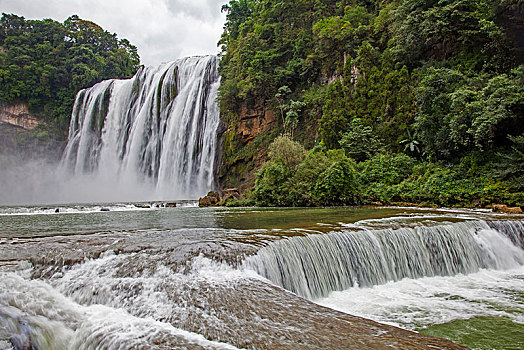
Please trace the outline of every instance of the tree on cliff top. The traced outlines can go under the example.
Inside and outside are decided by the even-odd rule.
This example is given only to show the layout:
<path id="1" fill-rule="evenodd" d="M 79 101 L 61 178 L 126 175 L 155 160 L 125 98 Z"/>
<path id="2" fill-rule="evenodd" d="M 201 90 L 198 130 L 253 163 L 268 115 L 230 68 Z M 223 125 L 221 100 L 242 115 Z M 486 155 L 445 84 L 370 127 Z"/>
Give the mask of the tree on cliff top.
<path id="1" fill-rule="evenodd" d="M 31 111 L 51 123 L 55 123 L 63 130 L 67 130 L 75 96 L 80 89 L 89 87 L 102 80 L 114 78 L 130 78 L 137 70 L 140 62 L 136 47 L 125 39 L 118 39 L 117 35 L 104 30 L 95 23 L 82 19 L 75 15 L 68 18 L 63 24 L 50 19 L 38 20 L 26 20 L 20 16 L 4 13 L 0 21 L 0 94 L 0 100 L 8 103 L 19 102 L 27 102 Z"/>

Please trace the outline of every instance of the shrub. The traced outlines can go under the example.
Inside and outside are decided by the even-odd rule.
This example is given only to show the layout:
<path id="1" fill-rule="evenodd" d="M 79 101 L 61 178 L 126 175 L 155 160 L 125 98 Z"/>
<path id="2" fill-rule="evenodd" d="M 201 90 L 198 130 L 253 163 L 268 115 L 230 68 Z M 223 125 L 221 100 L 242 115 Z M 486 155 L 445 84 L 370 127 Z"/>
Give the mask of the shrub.
<path id="1" fill-rule="evenodd" d="M 284 164 L 283 165 L 288 168 L 292 168 L 296 166 L 304 160 L 306 152 L 303 146 L 299 143 L 291 139 L 287 136 L 278 136 L 269 147 L 269 158 L 272 162 Z"/>
<path id="2" fill-rule="evenodd" d="M 361 180 L 364 184 L 379 183 L 383 183 L 389 185 L 393 185 L 398 184 L 410 176 L 413 170 L 415 160 L 406 155 L 402 154 L 388 155 L 390 154 L 379 154 L 369 160 L 359 164 L 360 176 Z"/>
<path id="3" fill-rule="evenodd" d="M 358 190 L 356 170 L 353 162 L 346 158 L 347 159 L 338 160 L 334 162 L 319 176 L 314 189 L 314 198 L 319 204 L 324 205 L 357 204 L 359 195 Z"/>

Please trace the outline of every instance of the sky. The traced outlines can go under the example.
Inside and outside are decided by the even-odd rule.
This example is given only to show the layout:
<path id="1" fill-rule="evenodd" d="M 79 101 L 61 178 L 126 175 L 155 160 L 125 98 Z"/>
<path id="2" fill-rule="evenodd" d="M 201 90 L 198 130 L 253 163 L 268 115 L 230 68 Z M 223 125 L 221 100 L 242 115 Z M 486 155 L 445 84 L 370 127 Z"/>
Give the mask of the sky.
<path id="1" fill-rule="evenodd" d="M 12 13 L 30 19 L 39 19 L 50 18 L 62 22 L 74 13 L 83 19 L 92 21 L 99 25 L 105 30 L 117 34 L 119 38 L 126 38 L 137 47 L 142 63 L 148 66 L 155 65 L 188 56 L 220 53 L 217 44 L 220 38 L 225 20 L 225 14 L 221 12 L 221 6 L 229 1 L 225 0 L 0 0 L 0 13 Z"/>

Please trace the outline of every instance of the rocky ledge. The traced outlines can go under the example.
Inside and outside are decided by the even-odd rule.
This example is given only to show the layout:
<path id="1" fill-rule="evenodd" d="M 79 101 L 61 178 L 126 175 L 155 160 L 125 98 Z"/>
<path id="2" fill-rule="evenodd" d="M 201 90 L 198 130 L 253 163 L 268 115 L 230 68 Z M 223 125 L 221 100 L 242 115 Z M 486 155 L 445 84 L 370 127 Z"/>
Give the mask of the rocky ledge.
<path id="1" fill-rule="evenodd" d="M 20 127 L 24 129 L 31 130 L 42 124 L 40 120 L 30 114 L 29 110 L 28 105 L 24 103 L 14 104 L 8 104 L 0 103 L 0 122 Z"/>
<path id="2" fill-rule="evenodd" d="M 493 212 L 497 212 L 511 214 L 523 214 L 523 208 L 521 207 L 508 207 L 507 205 L 501 204 L 494 204 L 492 205 L 487 207 L 488 209 L 492 209 Z"/>
<path id="3" fill-rule="evenodd" d="M 202 207 L 218 206 L 222 206 L 226 205 L 230 201 L 234 200 L 238 200 L 241 198 L 240 191 L 236 188 L 232 188 L 230 189 L 226 189 L 221 191 L 220 193 L 216 191 L 211 191 L 205 196 L 199 199 L 199 206 Z"/>

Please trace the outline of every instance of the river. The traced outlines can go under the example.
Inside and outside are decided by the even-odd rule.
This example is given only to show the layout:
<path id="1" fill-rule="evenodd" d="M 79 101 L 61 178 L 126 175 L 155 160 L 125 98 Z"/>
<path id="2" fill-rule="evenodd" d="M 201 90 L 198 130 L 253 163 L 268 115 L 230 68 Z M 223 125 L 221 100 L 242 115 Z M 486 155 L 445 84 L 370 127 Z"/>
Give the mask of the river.
<path id="1" fill-rule="evenodd" d="M 165 208 L 163 203 L 130 203 L 0 207 L 0 349 L 130 349 L 232 349 L 236 348 L 267 349 L 380 349 L 387 346 L 401 349 L 462 348 L 452 343 L 431 336 L 443 337 L 472 348 L 487 349 L 516 349 L 524 347 L 524 217 L 490 213 L 484 210 L 470 210 L 395 208 L 323 208 L 319 209 L 197 208 L 189 201 Z"/>

